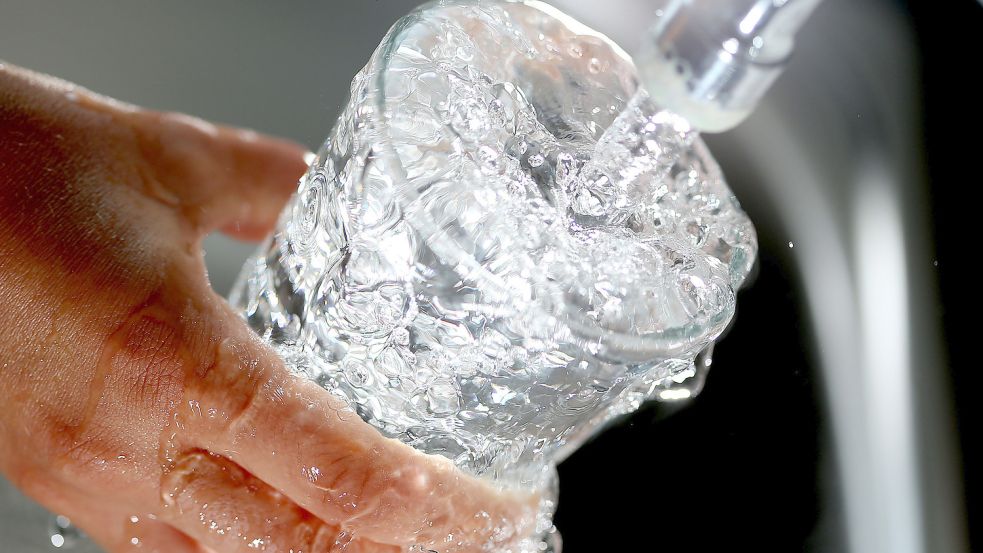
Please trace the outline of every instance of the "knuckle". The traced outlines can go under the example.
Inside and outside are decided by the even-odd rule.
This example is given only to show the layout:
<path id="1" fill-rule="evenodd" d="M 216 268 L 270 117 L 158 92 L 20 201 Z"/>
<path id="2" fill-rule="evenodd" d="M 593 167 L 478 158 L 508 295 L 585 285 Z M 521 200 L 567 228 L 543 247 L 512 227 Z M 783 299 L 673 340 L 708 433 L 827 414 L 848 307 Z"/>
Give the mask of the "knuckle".
<path id="1" fill-rule="evenodd" d="M 334 506 L 347 505 L 350 509 L 354 510 L 365 504 L 361 500 L 365 495 L 366 480 L 370 478 L 371 469 L 362 464 L 353 462 L 354 454 L 336 450 L 318 456 L 315 464 L 305 470 L 305 474 L 313 489 L 317 492 L 322 503 Z"/>
<path id="2" fill-rule="evenodd" d="M 361 523 L 379 518 L 378 508 L 383 491 L 377 471 L 370 459 L 362 451 L 339 444 L 332 444 L 325 447 L 318 453 L 310 457 L 311 464 L 302 468 L 308 497 L 318 512 L 323 514 L 330 520 L 345 523 L 357 521 Z"/>
<path id="3" fill-rule="evenodd" d="M 255 344 L 230 338 L 215 341 L 208 363 L 202 363 L 194 376 L 194 394 L 213 408 L 216 415 L 212 420 L 219 423 L 210 428 L 218 441 L 227 440 L 234 442 L 255 432 L 256 425 L 261 423 L 265 417 L 264 408 L 265 398 L 276 387 L 270 365 Z"/>
<path id="4" fill-rule="evenodd" d="M 405 463 L 392 463 L 385 459 L 382 451 L 368 451 L 356 446 L 350 448 L 335 443 L 316 457 L 316 464 L 303 470 L 319 512 L 330 520 L 339 522 L 342 526 L 382 532 L 399 540 L 412 540 L 433 518 L 444 516 L 443 509 L 436 508 L 441 502 L 431 472 L 409 460 Z"/>
<path id="5" fill-rule="evenodd" d="M 195 450 L 184 453 L 171 468 L 162 475 L 160 488 L 162 505 L 166 508 L 175 507 L 182 509 L 192 508 L 197 500 L 196 491 L 203 481 L 216 478 L 215 473 L 216 464 L 207 453 L 199 450 Z"/>

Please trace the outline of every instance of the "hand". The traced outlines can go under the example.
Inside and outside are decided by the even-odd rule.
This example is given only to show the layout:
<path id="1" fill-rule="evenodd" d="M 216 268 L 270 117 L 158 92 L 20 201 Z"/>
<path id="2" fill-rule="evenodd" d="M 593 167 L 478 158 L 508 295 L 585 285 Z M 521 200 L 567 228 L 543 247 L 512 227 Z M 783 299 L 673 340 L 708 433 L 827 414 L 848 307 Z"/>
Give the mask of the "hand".
<path id="1" fill-rule="evenodd" d="M 276 355 L 259 341 L 207 282 L 200 243 L 215 228 L 247 240 L 268 234 L 305 167 L 303 149 L 291 143 L 214 125 L 182 115 L 151 112 L 104 98 L 70 84 L 0 63 L 0 377 L 0 469 L 15 485 L 52 510 L 66 515 L 109 551 L 220 552 L 273 551 L 401 551 L 409 544 L 424 543 L 439 551 L 476 550 L 490 539 L 494 526 L 510 521 L 524 534 L 535 499 L 497 492 L 483 482 L 463 475 L 444 459 L 427 456 L 381 435 L 323 389 L 290 375 Z"/>

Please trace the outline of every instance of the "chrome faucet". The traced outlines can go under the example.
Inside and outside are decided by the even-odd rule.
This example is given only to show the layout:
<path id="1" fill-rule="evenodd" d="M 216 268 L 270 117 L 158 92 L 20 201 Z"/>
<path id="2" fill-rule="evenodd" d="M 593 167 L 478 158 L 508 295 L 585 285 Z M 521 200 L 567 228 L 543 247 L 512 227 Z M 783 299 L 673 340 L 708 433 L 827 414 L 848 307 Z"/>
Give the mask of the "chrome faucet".
<path id="1" fill-rule="evenodd" d="M 657 103 L 681 115 L 702 132 L 721 132 L 733 128 L 748 116 L 783 69 L 793 50 L 794 36 L 821 0 L 663 0 L 655 11 L 656 21 L 649 29 L 635 58 L 644 86 Z"/>

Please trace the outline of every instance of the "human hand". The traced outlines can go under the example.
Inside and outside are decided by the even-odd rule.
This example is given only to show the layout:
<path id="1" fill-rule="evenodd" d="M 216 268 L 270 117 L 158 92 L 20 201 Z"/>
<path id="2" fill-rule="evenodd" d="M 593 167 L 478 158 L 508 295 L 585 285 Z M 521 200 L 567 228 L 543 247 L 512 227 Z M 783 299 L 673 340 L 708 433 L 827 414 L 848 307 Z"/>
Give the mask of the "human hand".
<path id="1" fill-rule="evenodd" d="M 247 240 L 268 234 L 305 167 L 303 149 L 293 144 L 175 114 L 150 112 L 104 98 L 70 84 L 0 63 L 0 302 L 4 313 L 0 321 L 0 470 L 29 495 L 53 510 L 66 515 L 109 551 L 217 552 L 274 551 L 399 551 L 417 542 L 442 552 L 476 550 L 490 541 L 495 527 L 511 523 L 523 534 L 532 516 L 534 498 L 503 493 L 459 472 L 446 460 L 425 455 L 381 435 L 320 387 L 293 376 L 207 283 L 200 240 L 215 228 Z"/>

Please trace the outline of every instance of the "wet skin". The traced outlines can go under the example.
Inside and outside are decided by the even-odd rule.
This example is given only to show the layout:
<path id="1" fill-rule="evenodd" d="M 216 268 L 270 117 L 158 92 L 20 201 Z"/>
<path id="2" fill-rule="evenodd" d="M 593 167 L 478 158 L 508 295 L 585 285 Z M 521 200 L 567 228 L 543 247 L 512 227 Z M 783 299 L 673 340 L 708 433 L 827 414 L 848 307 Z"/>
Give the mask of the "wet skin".
<path id="1" fill-rule="evenodd" d="M 399 551 L 413 543 L 430 543 L 438 551 L 477 551 L 490 540 L 496 525 L 529 519 L 534 498 L 497 492 L 484 482 L 463 475 L 445 460 L 424 455 L 379 434 L 321 388 L 291 376 L 274 353 L 258 340 L 207 282 L 200 240 L 214 229 L 251 241 L 267 234 L 305 167 L 303 147 L 238 129 L 218 127 L 187 116 L 147 111 L 105 98 L 70 84 L 0 63 L 0 398 L 0 471 L 32 498 L 67 516 L 109 551 L 224 552 Z"/>

